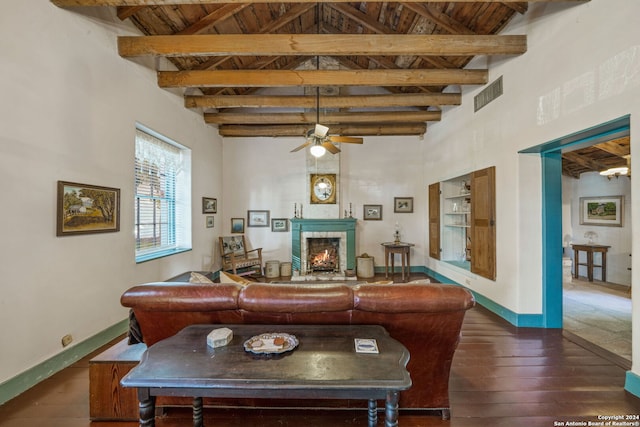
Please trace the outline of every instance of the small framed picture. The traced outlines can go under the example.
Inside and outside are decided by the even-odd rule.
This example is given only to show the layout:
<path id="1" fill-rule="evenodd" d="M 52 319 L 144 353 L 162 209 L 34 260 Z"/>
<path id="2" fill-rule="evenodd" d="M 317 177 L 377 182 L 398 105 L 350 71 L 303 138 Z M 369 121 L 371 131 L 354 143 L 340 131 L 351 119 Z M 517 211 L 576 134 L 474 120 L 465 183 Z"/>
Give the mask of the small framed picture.
<path id="1" fill-rule="evenodd" d="M 213 228 L 214 226 L 214 216 L 206 216 L 206 227 L 209 228 Z"/>
<path id="2" fill-rule="evenodd" d="M 394 197 L 394 213 L 413 213 L 413 197 Z"/>
<path id="3" fill-rule="evenodd" d="M 245 222 L 244 218 L 231 218 L 231 233 L 237 233 L 241 234 L 244 233 L 245 226 Z"/>
<path id="4" fill-rule="evenodd" d="M 274 232 L 287 232 L 289 228 L 288 226 L 289 220 L 286 218 L 274 218 L 272 219 L 271 220 L 271 231 Z"/>
<path id="5" fill-rule="evenodd" d="M 202 213 L 205 214 L 217 213 L 217 199 L 213 198 L 203 197 L 202 200 Z"/>
<path id="6" fill-rule="evenodd" d="M 269 227 L 270 212 L 267 210 L 248 210 L 247 213 L 248 227 Z"/>
<path id="7" fill-rule="evenodd" d="M 363 208 L 363 219 L 366 220 L 382 220 L 382 205 L 374 205 L 368 204 L 370 205 L 364 205 Z"/>

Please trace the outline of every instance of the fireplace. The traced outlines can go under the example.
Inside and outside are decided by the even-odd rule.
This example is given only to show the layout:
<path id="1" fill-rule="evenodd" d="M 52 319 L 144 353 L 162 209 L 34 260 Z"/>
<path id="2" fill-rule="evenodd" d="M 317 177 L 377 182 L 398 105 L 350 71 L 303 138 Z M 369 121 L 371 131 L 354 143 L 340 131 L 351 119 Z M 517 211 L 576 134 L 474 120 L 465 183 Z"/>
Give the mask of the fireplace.
<path id="1" fill-rule="evenodd" d="M 340 238 L 315 238 L 307 238 L 307 252 L 307 271 L 312 272 L 335 272 L 340 270 Z"/>
<path id="2" fill-rule="evenodd" d="M 353 218 L 337 219 L 312 219 L 292 218 L 291 223 L 292 247 L 292 268 L 303 275 L 313 272 L 332 272 L 343 273 L 347 269 L 355 270 L 356 257 L 355 252 L 355 231 L 357 219 Z M 327 250 L 327 255 L 336 256 L 330 261 L 322 261 L 314 265 L 314 261 L 310 259 L 310 245 L 312 253 Z M 315 250 L 315 243 L 309 243 L 317 240 L 325 243 L 325 247 Z"/>

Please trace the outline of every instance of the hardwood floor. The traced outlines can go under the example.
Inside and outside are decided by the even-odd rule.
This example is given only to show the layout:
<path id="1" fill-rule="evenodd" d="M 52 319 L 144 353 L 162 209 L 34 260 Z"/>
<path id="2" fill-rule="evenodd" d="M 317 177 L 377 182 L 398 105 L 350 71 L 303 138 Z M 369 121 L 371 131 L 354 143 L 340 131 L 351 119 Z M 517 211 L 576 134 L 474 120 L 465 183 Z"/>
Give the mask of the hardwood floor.
<path id="1" fill-rule="evenodd" d="M 499 427 L 508 426 L 549 427 L 572 421 L 597 422 L 599 415 L 640 415 L 640 399 L 624 391 L 625 370 L 590 351 L 564 338 L 560 330 L 545 330 L 514 327 L 481 307 L 476 307 L 468 312 L 464 322 L 462 338 L 453 362 L 450 385 L 452 419 L 444 422 L 439 417 L 401 413 L 399 426 Z M 92 354 L 0 407 L 0 427 L 135 427 L 137 422 L 89 422 L 88 363 Z M 366 415 L 360 412 L 342 411 L 335 413 L 308 411 L 289 411 L 283 412 L 253 410 L 249 411 L 207 411 L 205 417 L 206 425 L 229 427 L 266 426 L 311 426 L 367 426 Z M 192 426 L 189 411 L 175 410 L 157 419 L 156 427 Z"/>

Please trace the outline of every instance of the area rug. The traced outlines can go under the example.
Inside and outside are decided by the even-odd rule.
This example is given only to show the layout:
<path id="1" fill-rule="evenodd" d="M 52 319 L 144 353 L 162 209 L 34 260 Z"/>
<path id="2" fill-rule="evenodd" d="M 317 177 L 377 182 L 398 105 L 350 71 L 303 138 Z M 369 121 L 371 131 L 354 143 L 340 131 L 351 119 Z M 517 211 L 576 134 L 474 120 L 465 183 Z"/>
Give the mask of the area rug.
<path id="1" fill-rule="evenodd" d="M 631 360 L 631 301 L 628 292 L 611 288 L 594 283 L 574 279 L 571 283 L 565 283 L 563 295 L 564 311 L 563 319 L 564 323 L 564 329 L 598 346 L 627 359 Z"/>

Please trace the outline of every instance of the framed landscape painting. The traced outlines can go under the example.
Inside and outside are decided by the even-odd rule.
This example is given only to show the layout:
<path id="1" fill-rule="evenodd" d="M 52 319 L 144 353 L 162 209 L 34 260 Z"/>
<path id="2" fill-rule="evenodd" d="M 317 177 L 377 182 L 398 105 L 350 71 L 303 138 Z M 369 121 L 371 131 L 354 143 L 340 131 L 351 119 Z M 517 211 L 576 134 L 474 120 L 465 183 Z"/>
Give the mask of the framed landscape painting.
<path id="1" fill-rule="evenodd" d="M 624 202 L 624 196 L 618 196 L 584 197 L 580 197 L 580 225 L 586 225 L 611 226 L 621 227 L 623 224 Z"/>
<path id="2" fill-rule="evenodd" d="M 120 231 L 120 189 L 62 181 L 57 182 L 57 219 L 56 232 L 57 236 L 113 232 Z"/>

